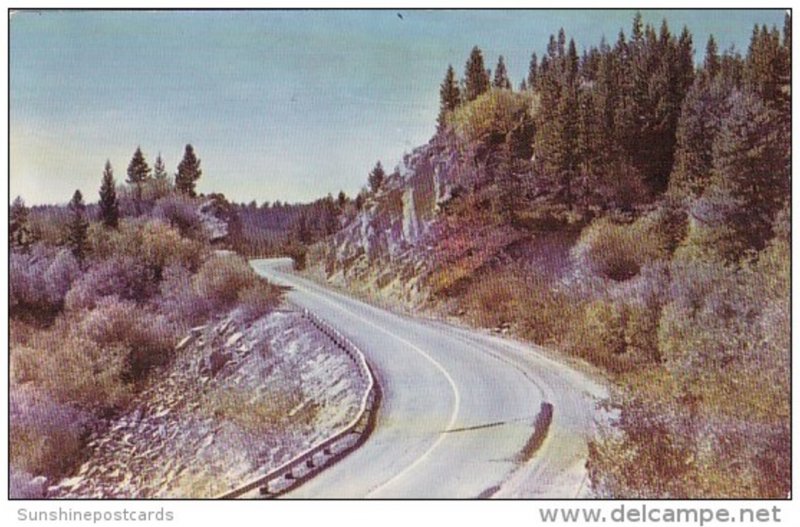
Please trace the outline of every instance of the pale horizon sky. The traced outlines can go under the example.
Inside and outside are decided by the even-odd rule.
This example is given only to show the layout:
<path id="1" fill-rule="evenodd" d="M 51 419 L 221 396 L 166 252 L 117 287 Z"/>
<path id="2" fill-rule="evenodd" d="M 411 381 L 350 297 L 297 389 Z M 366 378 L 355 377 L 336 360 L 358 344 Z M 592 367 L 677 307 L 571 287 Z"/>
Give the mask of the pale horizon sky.
<path id="1" fill-rule="evenodd" d="M 429 140 L 435 129 L 440 82 L 449 63 L 461 74 L 472 45 L 481 46 L 487 66 L 493 68 L 502 53 L 515 88 L 526 73 L 531 52 L 543 55 L 549 35 L 563 26 L 580 48 L 598 44 L 603 36 L 612 43 L 621 28 L 628 34 L 634 10 L 399 10 L 353 10 L 299 11 L 28 11 L 15 13 L 10 22 L 10 200 L 20 194 L 28 204 L 65 203 L 77 187 L 88 201 L 95 201 L 104 163 L 110 158 L 118 182 L 124 181 L 127 165 L 136 147 L 141 146 L 151 167 L 159 151 L 173 173 L 187 143 L 192 143 L 202 161 L 203 175 L 197 190 L 221 192 L 235 201 L 308 201 L 342 189 L 352 196 L 366 181 L 368 171 L 379 158 L 389 170 L 408 152 Z M 686 24 L 694 36 L 696 59 L 701 58 L 709 34 L 713 32 L 721 51 L 732 45 L 745 54 L 754 23 L 782 28 L 784 11 L 774 10 L 641 10 L 645 21 L 658 26 L 664 17 L 675 34 Z"/>

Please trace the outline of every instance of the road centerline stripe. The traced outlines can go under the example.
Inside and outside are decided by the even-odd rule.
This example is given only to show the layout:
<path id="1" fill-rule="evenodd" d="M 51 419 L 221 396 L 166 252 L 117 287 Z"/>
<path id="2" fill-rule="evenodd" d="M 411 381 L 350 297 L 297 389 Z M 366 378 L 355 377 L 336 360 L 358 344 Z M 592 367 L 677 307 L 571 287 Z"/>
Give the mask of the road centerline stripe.
<path id="1" fill-rule="evenodd" d="M 449 384 L 454 396 L 453 410 L 445 430 L 452 429 L 458 417 L 461 401 L 460 393 L 453 379 L 449 373 L 438 361 L 425 351 L 405 338 L 392 332 L 354 312 L 342 305 L 311 289 L 298 281 L 293 286 L 327 303 L 337 309 L 355 318 L 381 332 L 399 341 L 410 348 L 431 363 L 445 378 Z M 428 458 L 431 454 L 448 435 L 444 432 L 440 432 L 436 440 L 425 452 L 412 463 L 396 474 L 367 493 L 364 497 L 369 497 L 385 488 L 406 475 Z M 292 282 L 291 278 L 287 281 Z M 281 272 L 271 269 L 276 272 Z"/>

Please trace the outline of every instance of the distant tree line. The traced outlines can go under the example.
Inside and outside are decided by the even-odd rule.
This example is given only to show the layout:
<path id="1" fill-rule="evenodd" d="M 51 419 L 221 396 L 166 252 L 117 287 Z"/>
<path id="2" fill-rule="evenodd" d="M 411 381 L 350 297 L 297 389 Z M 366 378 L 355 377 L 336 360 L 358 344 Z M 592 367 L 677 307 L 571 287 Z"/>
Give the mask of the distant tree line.
<path id="1" fill-rule="evenodd" d="M 97 217 L 105 228 L 118 229 L 121 216 L 139 216 L 151 209 L 156 201 L 174 192 L 190 198 L 196 197 L 195 187 L 202 173 L 200 163 L 191 144 L 187 144 L 181 161 L 174 176 L 174 182 L 169 179 L 162 156 L 158 155 L 151 170 L 140 147 L 136 148 L 127 169 L 126 187 L 118 185 L 114 175 L 114 170 L 110 160 L 106 161 L 102 174 L 96 211 Z M 89 211 L 81 190 L 76 190 L 68 204 L 69 216 L 66 225 L 66 242 L 77 261 L 82 263 L 86 256 L 88 243 Z M 11 248 L 24 252 L 40 237 L 31 226 L 29 221 L 30 211 L 19 195 L 11 205 L 9 230 Z M 42 211 L 51 207 L 42 205 Z"/>
<path id="2" fill-rule="evenodd" d="M 531 97 L 537 111 L 520 114 L 517 130 L 533 128 L 532 135 L 489 138 L 486 164 L 498 174 L 499 193 L 518 197 L 515 208 L 557 205 L 580 216 L 601 214 L 609 210 L 631 210 L 666 193 L 683 198 L 703 198 L 696 208 L 696 217 L 713 229 L 724 225 L 740 225 L 748 231 L 736 233 L 735 251 L 745 247 L 757 248 L 770 236 L 772 220 L 788 198 L 790 71 L 791 26 L 788 14 L 782 35 L 776 27 L 755 26 L 745 57 L 732 48 L 720 53 L 713 35 L 706 42 L 704 60 L 695 66 L 693 37 L 685 26 L 676 36 L 665 21 L 657 28 L 644 22 L 637 12 L 628 37 L 622 30 L 613 45 L 604 41 L 579 53 L 573 39 L 568 39 L 563 29 L 550 37 L 544 56 L 531 55 L 528 73 L 514 97 Z M 495 90 L 513 91 L 502 55 L 499 59 L 492 80 L 479 47 L 472 48 L 461 81 L 449 65 L 440 88 L 439 135 L 446 135 L 461 108 Z"/>

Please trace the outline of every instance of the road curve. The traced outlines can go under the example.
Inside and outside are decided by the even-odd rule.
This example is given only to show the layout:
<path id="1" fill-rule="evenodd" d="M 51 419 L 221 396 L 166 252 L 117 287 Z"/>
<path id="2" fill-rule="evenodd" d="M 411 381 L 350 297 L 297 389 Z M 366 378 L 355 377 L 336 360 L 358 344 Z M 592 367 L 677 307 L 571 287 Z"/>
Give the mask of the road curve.
<path id="1" fill-rule="evenodd" d="M 362 446 L 335 465 L 285 496 L 289 498 L 475 498 L 480 496 L 546 498 L 573 498 L 586 493 L 585 475 L 586 439 L 592 427 L 596 398 L 604 395 L 603 388 L 584 376 L 520 343 L 430 320 L 413 318 L 381 309 L 326 288 L 288 272 L 291 264 L 287 259 L 251 260 L 252 268 L 272 282 L 290 287 L 288 300 L 317 314 L 341 331 L 365 352 L 384 394 L 374 432 Z M 554 405 L 554 414 L 548 437 L 532 460 L 521 463 L 520 454 L 533 433 L 533 422 L 543 400 Z"/>

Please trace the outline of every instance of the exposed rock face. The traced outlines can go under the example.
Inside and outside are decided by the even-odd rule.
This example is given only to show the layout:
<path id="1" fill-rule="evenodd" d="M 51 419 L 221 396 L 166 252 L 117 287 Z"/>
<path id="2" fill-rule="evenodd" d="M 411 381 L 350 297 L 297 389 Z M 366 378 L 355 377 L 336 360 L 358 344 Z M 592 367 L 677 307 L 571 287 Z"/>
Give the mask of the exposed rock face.
<path id="1" fill-rule="evenodd" d="M 88 446 L 93 452 L 76 474 L 47 489 L 48 497 L 81 498 L 206 498 L 215 496 L 231 486 L 272 469 L 347 423 L 355 415 L 366 384 L 346 355 L 297 312 L 274 312 L 243 328 L 227 319 L 211 327 L 195 328 L 190 339 L 183 341 L 172 368 L 154 381 L 136 398 L 131 410 L 113 421 L 107 431 L 93 433 Z"/>
<path id="2" fill-rule="evenodd" d="M 310 264 L 321 263 L 327 279 L 340 285 L 360 288 L 388 297 L 398 298 L 413 305 L 427 300 L 428 289 L 425 284 L 434 268 L 440 265 L 437 252 L 447 225 L 442 225 L 442 208 L 459 192 L 476 184 L 485 172 L 475 163 L 464 159 L 474 159 L 474 153 L 459 153 L 459 149 L 441 143 L 442 139 L 436 139 L 429 144 L 416 149 L 405 157 L 396 177 L 388 179 L 383 188 L 378 194 L 367 199 L 363 209 L 321 247 L 315 248 L 309 255 Z M 502 236 L 498 238 L 502 244 L 508 241 Z M 462 237 L 470 238 L 471 234 L 460 233 Z"/>
<path id="3" fill-rule="evenodd" d="M 208 199 L 197 208 L 197 212 L 209 241 L 216 242 L 223 240 L 229 235 L 229 222 L 220 212 L 217 203 L 214 199 Z"/>

